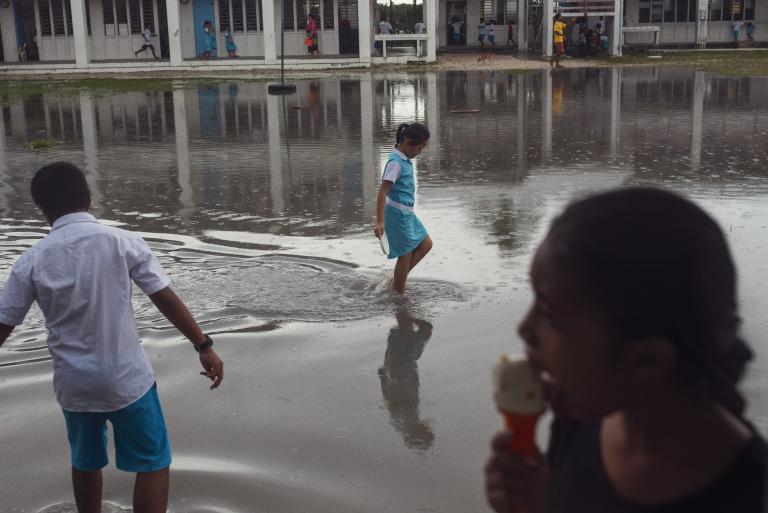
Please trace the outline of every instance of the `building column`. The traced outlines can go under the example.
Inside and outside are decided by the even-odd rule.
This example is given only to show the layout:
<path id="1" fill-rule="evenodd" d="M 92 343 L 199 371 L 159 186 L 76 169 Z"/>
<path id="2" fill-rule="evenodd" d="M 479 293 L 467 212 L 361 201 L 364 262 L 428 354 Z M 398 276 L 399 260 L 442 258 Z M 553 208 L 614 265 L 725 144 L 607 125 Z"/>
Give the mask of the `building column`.
<path id="1" fill-rule="evenodd" d="M 90 0 L 70 0 L 71 7 L 72 23 L 74 47 L 76 68 L 84 68 L 88 67 L 90 59 L 88 54 L 87 31 L 87 27 L 85 11 L 85 2 Z"/>
<path id="2" fill-rule="evenodd" d="M 546 59 L 552 57 L 553 53 L 553 0 L 543 0 L 543 9 L 541 33 L 542 35 L 542 45 L 543 55 Z"/>
<path id="3" fill-rule="evenodd" d="M 623 0 L 615 0 L 614 12 L 611 37 L 611 56 L 618 57 L 622 56 L 623 30 Z"/>
<path id="4" fill-rule="evenodd" d="M 696 25 L 696 43 L 698 48 L 705 48 L 706 46 L 708 35 L 709 13 L 709 0 L 697 0 Z"/>
<path id="5" fill-rule="evenodd" d="M 358 0 L 358 19 L 359 41 L 359 58 L 362 63 L 371 63 L 371 34 L 372 26 L 370 21 L 371 19 L 371 0 Z"/>
<path id="6" fill-rule="evenodd" d="M 165 0 L 166 4 L 167 18 L 167 23 L 169 47 L 170 66 L 179 66 L 183 63 L 181 42 L 180 21 L 181 16 L 179 0 Z"/>
<path id="7" fill-rule="evenodd" d="M 517 0 L 518 25 L 517 26 L 517 36 L 518 50 L 523 51 L 528 50 L 528 25 L 527 6 L 528 0 Z"/>
<path id="8" fill-rule="evenodd" d="M 691 152 L 690 158 L 692 171 L 698 170 L 701 162 L 702 136 L 703 132 L 704 102 L 706 87 L 706 81 L 705 72 L 699 71 L 695 71 L 692 116 L 692 129 Z"/>
<path id="9" fill-rule="evenodd" d="M 275 7 L 275 0 L 267 0 L 262 3 L 263 30 L 264 54 L 265 64 L 273 64 L 277 63 L 277 42 L 276 35 L 278 26 L 283 27 L 276 23 L 276 17 L 277 11 Z M 282 24 L 283 20 L 283 9 L 281 8 L 279 12 L 279 23 Z"/>
<path id="10" fill-rule="evenodd" d="M 424 7 L 425 13 L 428 39 L 427 42 L 427 62 L 436 62 L 436 52 L 439 42 L 437 27 L 438 11 L 437 7 L 438 3 L 438 0 L 424 0 Z"/>

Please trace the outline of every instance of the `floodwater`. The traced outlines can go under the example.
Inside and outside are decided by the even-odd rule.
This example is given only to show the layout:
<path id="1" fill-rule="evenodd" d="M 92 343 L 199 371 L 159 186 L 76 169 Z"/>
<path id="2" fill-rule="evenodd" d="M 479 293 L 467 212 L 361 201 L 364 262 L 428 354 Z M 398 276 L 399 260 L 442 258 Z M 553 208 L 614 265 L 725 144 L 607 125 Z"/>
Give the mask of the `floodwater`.
<path id="1" fill-rule="evenodd" d="M 744 332 L 758 353 L 744 384 L 752 419 L 764 433 L 768 431 L 767 361 L 768 220 L 768 78 L 723 78 L 682 69 L 570 69 L 559 73 L 455 72 L 416 74 L 372 74 L 299 82 L 296 96 L 268 97 L 264 82 L 178 84 L 173 90 L 103 95 L 84 91 L 78 96 L 37 95 L 6 102 L 0 124 L 0 281 L 18 256 L 48 231 L 27 194 L 32 172 L 47 161 L 66 159 L 83 166 L 92 189 L 95 214 L 106 222 L 140 232 L 159 255 L 181 297 L 214 339 L 227 368 L 223 386 L 212 393 L 199 375 L 195 352 L 138 293 L 134 298 L 142 339 L 156 372 L 174 452 L 170 509 L 175 512 L 485 512 L 481 471 L 491 433 L 502 425 L 490 398 L 490 370 L 500 352 L 520 353 L 515 327 L 531 297 L 526 275 L 531 253 L 550 220 L 570 199 L 583 193 L 624 184 L 659 184 L 692 196 L 716 216 L 728 234 L 739 269 Z M 50 363 L 40 314 L 35 309 L 0 351 L 0 512 L 72 512 L 67 445 L 63 418 L 53 398 Z M 372 234 L 377 184 L 399 122 L 425 121 L 434 136 L 417 164 L 420 214 L 435 243 L 434 250 L 415 271 L 407 299 L 399 299 L 386 290 L 393 263 L 384 259 Z M 132 477 L 109 467 L 105 474 L 105 512 L 130 507 Z M 30 151 L 26 145 L 42 137 L 59 143 L 45 151 Z"/>

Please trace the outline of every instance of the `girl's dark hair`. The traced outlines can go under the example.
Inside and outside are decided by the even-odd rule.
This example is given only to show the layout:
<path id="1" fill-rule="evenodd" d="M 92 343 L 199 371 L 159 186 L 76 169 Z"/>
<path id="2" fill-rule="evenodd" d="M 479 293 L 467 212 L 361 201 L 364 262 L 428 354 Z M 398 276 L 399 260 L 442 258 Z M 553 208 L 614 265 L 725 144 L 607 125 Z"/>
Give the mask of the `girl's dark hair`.
<path id="1" fill-rule="evenodd" d="M 47 217 L 53 220 L 66 214 L 88 209 L 91 201 L 89 188 L 82 172 L 77 166 L 68 162 L 55 162 L 42 167 L 35 174 L 31 182 L 31 194 L 35 203 Z"/>
<path id="2" fill-rule="evenodd" d="M 418 123 L 403 123 L 398 128 L 396 134 L 396 144 L 399 144 L 406 139 L 410 140 L 412 144 L 417 145 L 422 143 L 430 138 L 430 132 L 425 125 Z"/>
<path id="3" fill-rule="evenodd" d="M 746 403 L 736 387 L 753 353 L 739 334 L 740 321 L 736 293 L 736 271 L 723 233 L 714 220 L 698 206 L 675 194 L 660 189 L 633 187 L 598 194 L 573 203 L 553 222 L 549 235 L 554 247 L 558 267 L 568 272 L 611 331 L 625 340 L 637 340 L 647 337 L 667 338 L 677 350 L 677 375 L 681 382 L 715 399 L 737 415 L 741 415 Z"/>

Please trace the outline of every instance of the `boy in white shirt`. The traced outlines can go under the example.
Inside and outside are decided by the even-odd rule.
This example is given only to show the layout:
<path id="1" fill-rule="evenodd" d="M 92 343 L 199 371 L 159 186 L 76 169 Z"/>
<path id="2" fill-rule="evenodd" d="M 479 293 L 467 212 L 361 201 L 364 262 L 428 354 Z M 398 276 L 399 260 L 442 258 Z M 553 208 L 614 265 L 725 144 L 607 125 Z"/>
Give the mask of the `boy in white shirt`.
<path id="1" fill-rule="evenodd" d="M 32 197 L 52 227 L 50 233 L 23 254 L 14 264 L 0 299 L 0 346 L 4 343 L 15 327 L 22 323 L 32 303 L 36 300 L 45 317 L 48 330 L 48 346 L 53 358 L 54 390 L 65 417 L 71 452 L 73 489 L 78 511 L 84 513 L 101 512 L 102 478 L 101 469 L 107 465 L 107 419 L 113 424 L 115 434 L 116 466 L 122 470 L 137 473 L 134 494 L 134 511 L 147 513 L 166 512 L 171 454 L 151 364 L 140 345 L 131 300 L 131 282 L 136 283 L 150 298 L 162 314 L 191 341 L 198 352 L 204 375 L 213 381 L 212 389 L 218 387 L 223 377 L 223 364 L 212 348 L 212 340 L 202 332 L 183 303 L 169 287 L 170 281 L 145 241 L 131 232 L 100 224 L 90 213 L 90 192 L 82 172 L 73 164 L 57 161 L 38 170 L 31 182 Z"/>
<path id="2" fill-rule="evenodd" d="M 160 58 L 156 55 L 154 47 L 152 43 L 152 33 L 149 27 L 150 26 L 146 26 L 144 31 L 142 35 L 143 38 L 142 47 L 134 53 L 137 58 L 138 54 L 150 49 L 152 54 L 155 59 Z"/>

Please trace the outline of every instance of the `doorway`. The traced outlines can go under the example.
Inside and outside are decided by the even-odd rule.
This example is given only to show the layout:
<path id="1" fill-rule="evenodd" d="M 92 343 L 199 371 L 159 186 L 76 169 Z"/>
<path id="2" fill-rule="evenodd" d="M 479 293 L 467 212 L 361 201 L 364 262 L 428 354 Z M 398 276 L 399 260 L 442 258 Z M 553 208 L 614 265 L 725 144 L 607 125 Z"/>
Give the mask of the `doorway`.
<path id="1" fill-rule="evenodd" d="M 447 31 L 448 36 L 447 41 L 448 45 L 455 46 L 466 46 L 467 22 L 467 5 L 466 1 L 449 1 L 446 2 L 446 19 L 448 24 Z"/>
<path id="2" fill-rule="evenodd" d="M 198 56 L 205 52 L 205 40 L 206 36 L 203 30 L 203 26 L 205 21 L 215 22 L 215 17 L 214 4 L 213 0 L 193 0 L 193 18 L 195 39 L 196 55 Z"/>
<path id="3" fill-rule="evenodd" d="M 358 9 L 357 0 L 338 0 L 339 40 L 339 44 L 340 54 L 359 54 L 359 30 Z"/>

